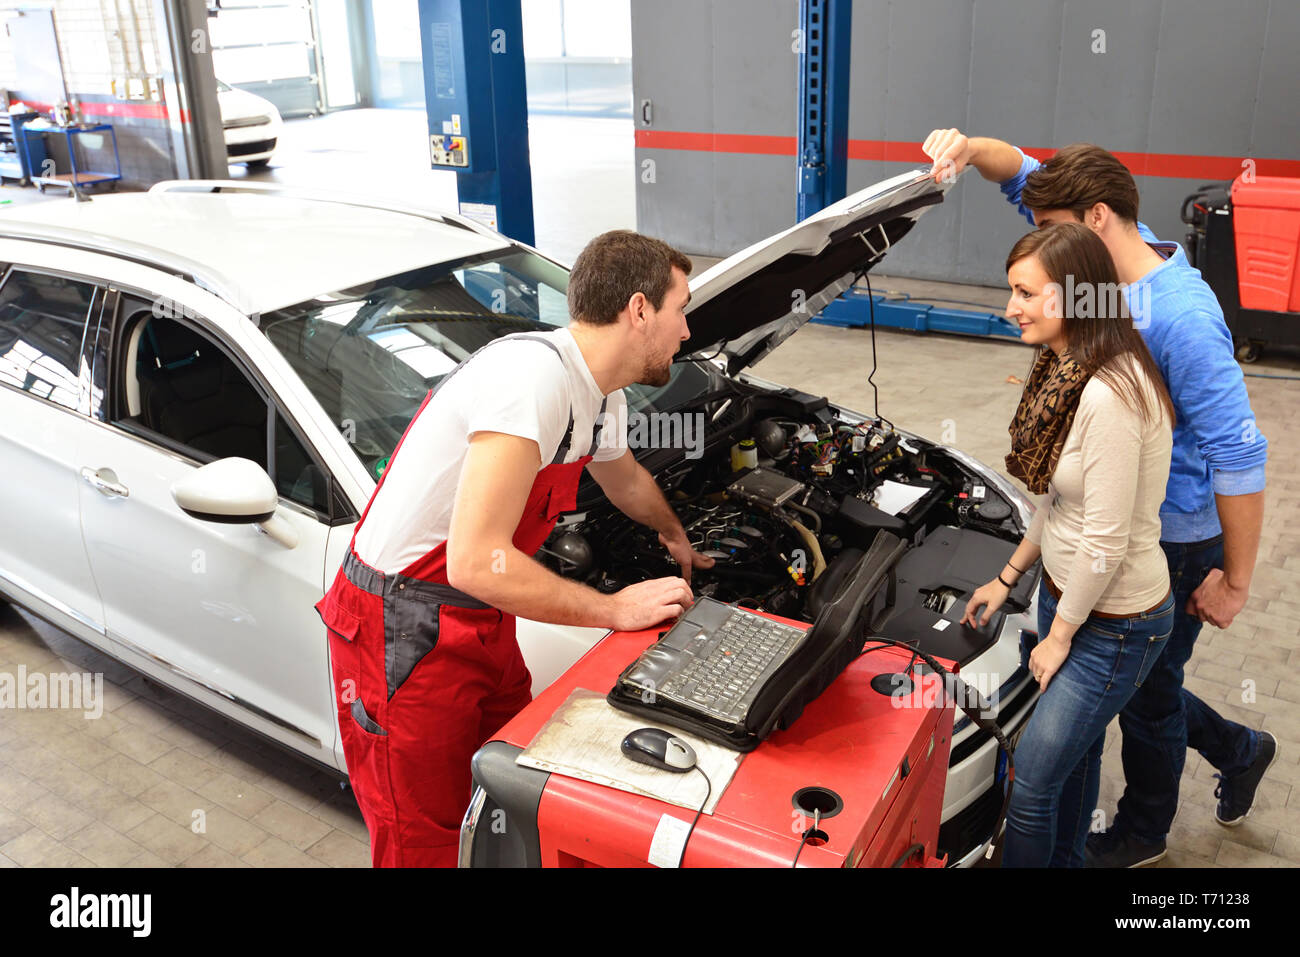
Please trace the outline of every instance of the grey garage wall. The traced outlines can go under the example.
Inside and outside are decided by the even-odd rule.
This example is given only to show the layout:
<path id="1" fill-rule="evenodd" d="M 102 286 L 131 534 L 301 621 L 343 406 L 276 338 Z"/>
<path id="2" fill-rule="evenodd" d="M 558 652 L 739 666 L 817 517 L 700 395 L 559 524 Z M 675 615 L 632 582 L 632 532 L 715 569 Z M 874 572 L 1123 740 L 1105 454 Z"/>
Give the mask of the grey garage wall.
<path id="1" fill-rule="evenodd" d="M 854 0 L 849 137 L 868 155 L 884 155 L 869 144 L 917 145 L 932 128 L 953 126 L 1039 150 L 1090 140 L 1116 152 L 1300 160 L 1300 125 L 1294 100 L 1300 85 L 1300 4 L 1297 0 Z M 797 59 L 791 48 L 798 8 L 794 0 L 632 0 L 634 114 L 638 132 L 638 227 L 697 254 L 724 255 L 794 222 Z M 996 188 L 972 171 L 963 176 L 943 206 L 924 217 L 906 244 L 890 254 L 887 271 L 901 275 L 1000 284 L 1004 254 L 1029 225 L 1015 215 Z M 1143 220 L 1164 239 L 1183 239 L 1178 204 L 1200 183 L 1223 175 L 1193 171 L 1192 178 L 1138 175 Z M 660 147 L 674 133 L 746 134 L 777 139 L 731 144 L 745 153 Z M 850 191 L 910 168 L 913 162 L 854 159 L 847 174 Z M 1105 53 L 1093 52 L 1096 30 L 1105 31 Z M 641 120 L 641 103 L 652 101 L 651 125 Z"/>
<path id="2" fill-rule="evenodd" d="M 641 101 L 651 99 L 652 130 L 792 136 L 795 128 L 797 58 L 791 51 L 795 6 L 788 0 L 632 0 L 633 123 L 642 128 Z M 639 230 L 667 239 L 692 253 L 721 256 L 793 223 L 794 169 L 792 157 L 637 147 L 637 213 Z"/>

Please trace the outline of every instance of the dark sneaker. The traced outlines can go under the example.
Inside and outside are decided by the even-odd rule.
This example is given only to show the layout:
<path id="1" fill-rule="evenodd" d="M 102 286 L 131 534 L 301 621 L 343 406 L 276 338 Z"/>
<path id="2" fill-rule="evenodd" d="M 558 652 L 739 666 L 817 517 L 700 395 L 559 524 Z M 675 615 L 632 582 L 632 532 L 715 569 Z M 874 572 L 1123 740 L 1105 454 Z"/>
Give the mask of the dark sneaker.
<path id="1" fill-rule="evenodd" d="M 1166 855 L 1166 845 L 1164 841 L 1149 843 L 1142 841 L 1131 835 L 1112 828 L 1104 832 L 1089 834 L 1085 849 L 1085 868 L 1136 868 L 1157 862 Z"/>
<path id="2" fill-rule="evenodd" d="M 1219 824 L 1230 827 L 1238 826 L 1251 811 L 1260 781 L 1277 756 L 1277 740 L 1269 731 L 1260 731 L 1259 752 L 1255 760 L 1244 772 L 1228 777 L 1216 773 L 1219 782 L 1214 793 L 1219 800 L 1215 816 Z"/>

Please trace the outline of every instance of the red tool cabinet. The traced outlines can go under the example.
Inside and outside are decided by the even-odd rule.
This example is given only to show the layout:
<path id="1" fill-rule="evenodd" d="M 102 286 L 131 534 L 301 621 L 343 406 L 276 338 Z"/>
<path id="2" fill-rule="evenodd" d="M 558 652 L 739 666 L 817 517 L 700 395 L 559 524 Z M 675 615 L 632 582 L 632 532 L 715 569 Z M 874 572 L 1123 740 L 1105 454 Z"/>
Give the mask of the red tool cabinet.
<path id="1" fill-rule="evenodd" d="M 864 652 L 787 730 L 775 732 L 753 752 L 745 755 L 713 814 L 702 814 L 687 844 L 682 867 L 789 867 L 797 854 L 799 866 L 942 866 L 935 857 L 953 721 L 953 705 L 942 693 L 940 676 L 912 674 L 918 683 L 908 697 L 885 695 L 871 688 L 872 677 L 897 673 L 908 666 L 911 656 L 897 647 Z M 575 688 L 606 693 L 624 667 L 659 636 L 660 629 L 608 635 L 502 730 L 474 759 L 476 795 L 462 831 L 461 866 L 646 867 L 655 830 L 666 813 L 690 823 L 695 812 L 645 796 L 515 764 L 514 759 Z M 812 839 L 799 851 L 802 835 L 813 826 L 812 805 L 825 808 L 818 825 L 826 840 Z"/>

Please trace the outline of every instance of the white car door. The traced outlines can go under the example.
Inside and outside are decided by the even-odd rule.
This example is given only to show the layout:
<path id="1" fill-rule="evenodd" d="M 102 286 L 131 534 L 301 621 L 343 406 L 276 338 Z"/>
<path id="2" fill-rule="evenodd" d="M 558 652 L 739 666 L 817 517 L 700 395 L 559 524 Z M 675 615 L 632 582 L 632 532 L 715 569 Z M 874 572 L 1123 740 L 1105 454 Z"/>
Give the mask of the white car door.
<path id="1" fill-rule="evenodd" d="M 152 315 L 150 303 L 124 294 L 110 338 L 103 329 L 96 344 L 96 366 L 108 366 L 102 405 L 93 412 L 103 422 L 80 448 L 80 464 L 113 482 L 110 488 L 81 487 L 82 524 L 88 556 L 103 595 L 107 634 L 182 690 L 209 689 L 204 698 L 287 744 L 333 765 L 336 729 L 324 632 L 313 606 L 322 594 L 322 571 L 329 532 L 329 481 L 259 378 L 216 333 L 196 323 Z M 190 517 L 174 502 L 172 488 L 206 462 L 232 456 L 248 458 L 270 471 L 281 497 L 276 515 L 296 544 L 275 540 L 254 524 L 222 524 Z"/>
<path id="2" fill-rule="evenodd" d="M 102 636 L 103 610 L 83 545 L 78 512 L 79 490 L 85 487 L 77 451 L 87 432 L 94 431 L 78 407 L 84 401 L 82 349 L 88 320 L 96 319 L 105 302 L 105 290 L 92 282 L 17 266 L 9 271 L 0 293 L 0 441 L 0 588 L 21 602 L 89 641 Z"/>

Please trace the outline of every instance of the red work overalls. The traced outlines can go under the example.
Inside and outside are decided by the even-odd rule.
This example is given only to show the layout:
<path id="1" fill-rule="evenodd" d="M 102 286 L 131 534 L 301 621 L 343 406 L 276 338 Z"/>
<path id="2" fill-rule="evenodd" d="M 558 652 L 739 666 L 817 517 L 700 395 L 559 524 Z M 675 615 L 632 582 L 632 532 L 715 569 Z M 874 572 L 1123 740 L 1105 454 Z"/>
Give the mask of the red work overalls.
<path id="1" fill-rule="evenodd" d="M 397 574 L 385 574 L 361 562 L 351 545 L 331 588 L 316 606 L 327 628 L 340 731 L 351 784 L 370 834 L 373 866 L 455 866 L 459 827 L 471 796 L 470 762 L 474 752 L 531 700 L 531 679 L 515 638 L 515 619 L 449 586 L 443 542 Z M 548 537 L 559 514 L 575 507 L 579 480 L 599 441 L 601 416 L 589 452 L 570 464 L 562 464 L 571 444 L 573 414 L 554 461 L 538 472 L 512 541 L 523 554 L 533 555 Z M 496 339 L 532 339 L 560 351 L 545 339 L 524 335 Z M 390 470 L 411 430 L 409 425 L 389 464 Z M 415 418 L 427 409 L 437 389 L 426 397 Z M 440 389 L 464 365 L 464 361 L 438 384 Z M 370 502 L 384 486 L 382 477 Z"/>

